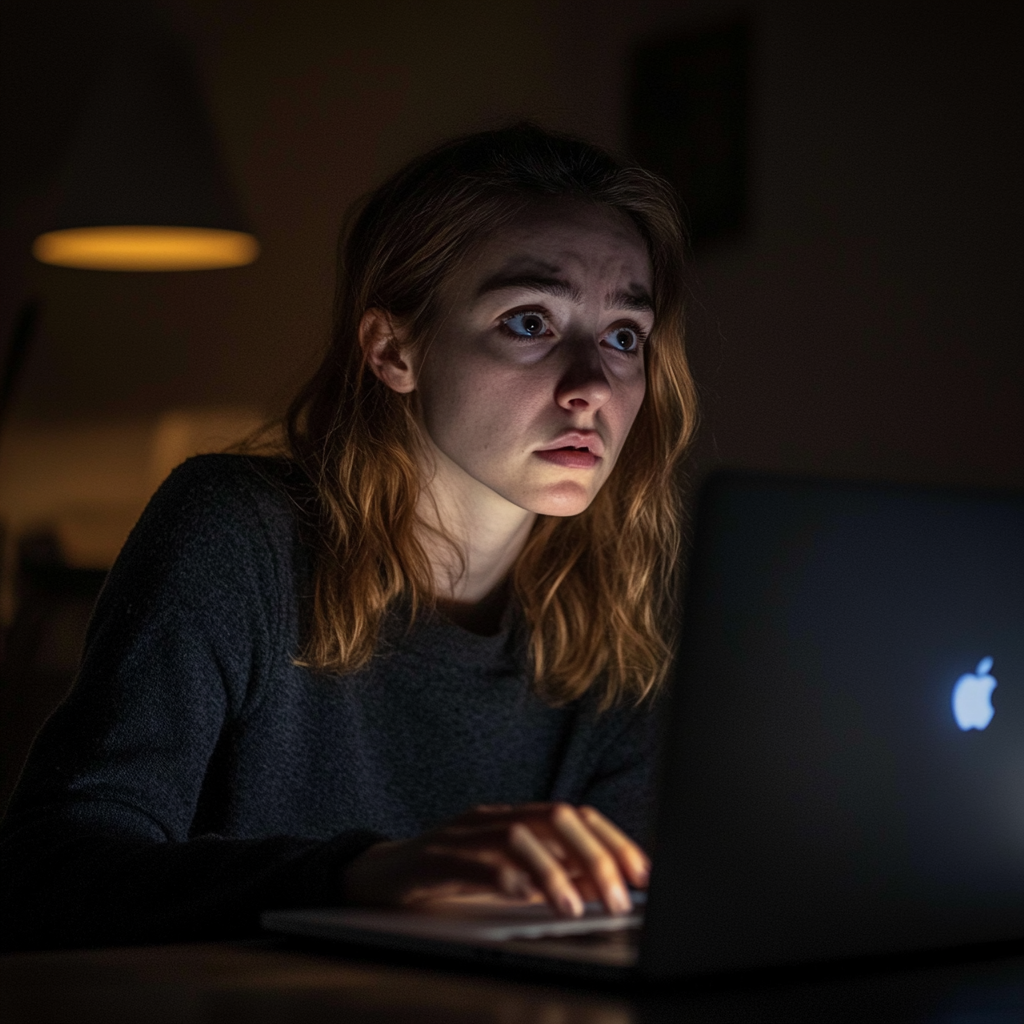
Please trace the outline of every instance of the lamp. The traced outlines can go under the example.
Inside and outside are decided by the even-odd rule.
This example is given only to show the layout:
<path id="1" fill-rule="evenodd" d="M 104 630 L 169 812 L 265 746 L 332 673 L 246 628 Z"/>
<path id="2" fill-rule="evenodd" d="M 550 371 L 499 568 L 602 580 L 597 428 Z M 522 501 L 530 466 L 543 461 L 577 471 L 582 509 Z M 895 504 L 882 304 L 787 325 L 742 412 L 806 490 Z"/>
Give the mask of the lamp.
<path id="1" fill-rule="evenodd" d="M 36 238 L 31 251 L 40 262 L 82 269 L 125 271 L 175 271 L 243 266 L 256 260 L 260 248 L 242 216 L 219 161 L 213 133 L 198 94 L 187 55 L 167 37 L 153 32 L 132 36 L 120 43 L 86 108 L 70 152 L 61 201 L 51 227 Z"/>
<path id="2" fill-rule="evenodd" d="M 185 52 L 154 28 L 121 39 L 85 111 L 70 151 L 60 202 L 50 227 L 35 239 L 31 251 L 40 262 L 88 270 L 127 271 L 180 271 L 242 266 L 256 260 L 260 248 L 242 216 L 220 164 L 214 139 Z M 0 814 L 37 728 L 64 695 L 73 675 L 76 647 L 82 640 L 73 623 L 86 618 L 106 571 L 102 568 L 68 564 L 55 529 L 18 539 L 19 607 L 9 630 L 0 630 L 0 723 Z M 21 307 L 0 375 L 0 423 L 2 427 L 38 323 L 39 302 L 30 299 Z M 72 651 L 70 662 L 56 671 L 49 661 L 41 668 L 40 635 L 60 637 L 58 648 Z M 14 603 L 14 573 L 0 574 L 0 607 Z M 4 526 L 0 521 L 0 569 L 5 558 Z M 163 462 L 174 461 L 174 450 L 160 452 Z"/>

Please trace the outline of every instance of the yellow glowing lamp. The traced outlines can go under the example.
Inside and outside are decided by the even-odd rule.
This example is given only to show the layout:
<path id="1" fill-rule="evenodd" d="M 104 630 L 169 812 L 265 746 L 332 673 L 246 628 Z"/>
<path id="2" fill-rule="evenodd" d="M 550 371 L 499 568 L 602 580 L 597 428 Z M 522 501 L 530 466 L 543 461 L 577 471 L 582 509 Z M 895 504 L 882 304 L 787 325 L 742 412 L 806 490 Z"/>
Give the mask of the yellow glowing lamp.
<path id="1" fill-rule="evenodd" d="M 253 236 L 245 232 L 208 228 L 153 226 L 100 226 L 49 231 L 39 236 L 32 246 L 33 255 L 42 263 L 82 269 L 128 271 L 169 271 L 211 269 L 243 266 L 253 262 L 259 254 L 259 244 Z"/>
<path id="2" fill-rule="evenodd" d="M 67 164 L 58 211 L 51 226 L 34 240 L 32 254 L 43 263 L 81 269 L 113 271 L 173 271 L 239 267 L 254 262 L 260 247 L 244 220 L 222 167 L 214 137 L 186 52 L 168 36 L 151 32 L 124 42 L 114 54 L 83 116 Z"/>

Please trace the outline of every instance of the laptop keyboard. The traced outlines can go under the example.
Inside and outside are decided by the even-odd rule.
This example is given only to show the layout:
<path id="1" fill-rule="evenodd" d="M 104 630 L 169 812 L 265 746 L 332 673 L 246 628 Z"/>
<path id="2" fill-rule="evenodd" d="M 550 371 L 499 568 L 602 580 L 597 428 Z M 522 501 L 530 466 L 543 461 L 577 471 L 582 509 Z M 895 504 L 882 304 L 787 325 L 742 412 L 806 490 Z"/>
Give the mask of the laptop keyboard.
<path id="1" fill-rule="evenodd" d="M 546 905 L 537 905 L 505 911 L 495 918 L 488 915 L 472 922 L 478 937 L 493 941 L 517 939 L 559 938 L 573 936 L 599 936 L 638 929 L 642 923 L 642 907 L 645 894 L 640 893 L 634 899 L 634 912 L 626 915 L 612 915 L 607 913 L 603 904 L 596 902 L 586 904 L 584 916 L 577 918 L 556 917 Z"/>

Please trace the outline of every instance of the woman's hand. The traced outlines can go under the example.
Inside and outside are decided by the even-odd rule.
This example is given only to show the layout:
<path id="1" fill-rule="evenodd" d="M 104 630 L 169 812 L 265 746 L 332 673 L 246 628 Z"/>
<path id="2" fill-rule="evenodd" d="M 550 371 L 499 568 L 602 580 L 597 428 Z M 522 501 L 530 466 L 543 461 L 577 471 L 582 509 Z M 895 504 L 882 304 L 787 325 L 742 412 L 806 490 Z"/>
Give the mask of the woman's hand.
<path id="1" fill-rule="evenodd" d="M 582 916 L 585 901 L 601 900 L 610 913 L 625 913 L 633 909 L 626 885 L 646 889 L 651 864 L 643 850 L 595 808 L 558 803 L 533 804 L 481 806 L 429 832 L 409 840 L 375 844 L 347 867 L 342 882 L 344 900 L 349 904 L 427 907 L 470 897 L 489 896 L 501 904 L 546 901 L 562 916 Z"/>

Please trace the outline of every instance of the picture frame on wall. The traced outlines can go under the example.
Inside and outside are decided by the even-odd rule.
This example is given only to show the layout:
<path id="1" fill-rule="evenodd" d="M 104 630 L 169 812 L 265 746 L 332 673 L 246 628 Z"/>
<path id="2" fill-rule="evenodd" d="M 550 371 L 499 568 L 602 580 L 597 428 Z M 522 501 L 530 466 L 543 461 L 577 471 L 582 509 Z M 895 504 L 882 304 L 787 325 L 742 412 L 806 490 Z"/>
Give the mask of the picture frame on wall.
<path id="1" fill-rule="evenodd" d="M 633 51 L 630 78 L 628 137 L 632 155 L 641 165 L 669 180 L 677 191 L 692 248 L 697 251 L 745 231 L 749 217 L 749 151 L 751 27 L 744 19 L 705 29 L 662 35 L 640 43 Z"/>

